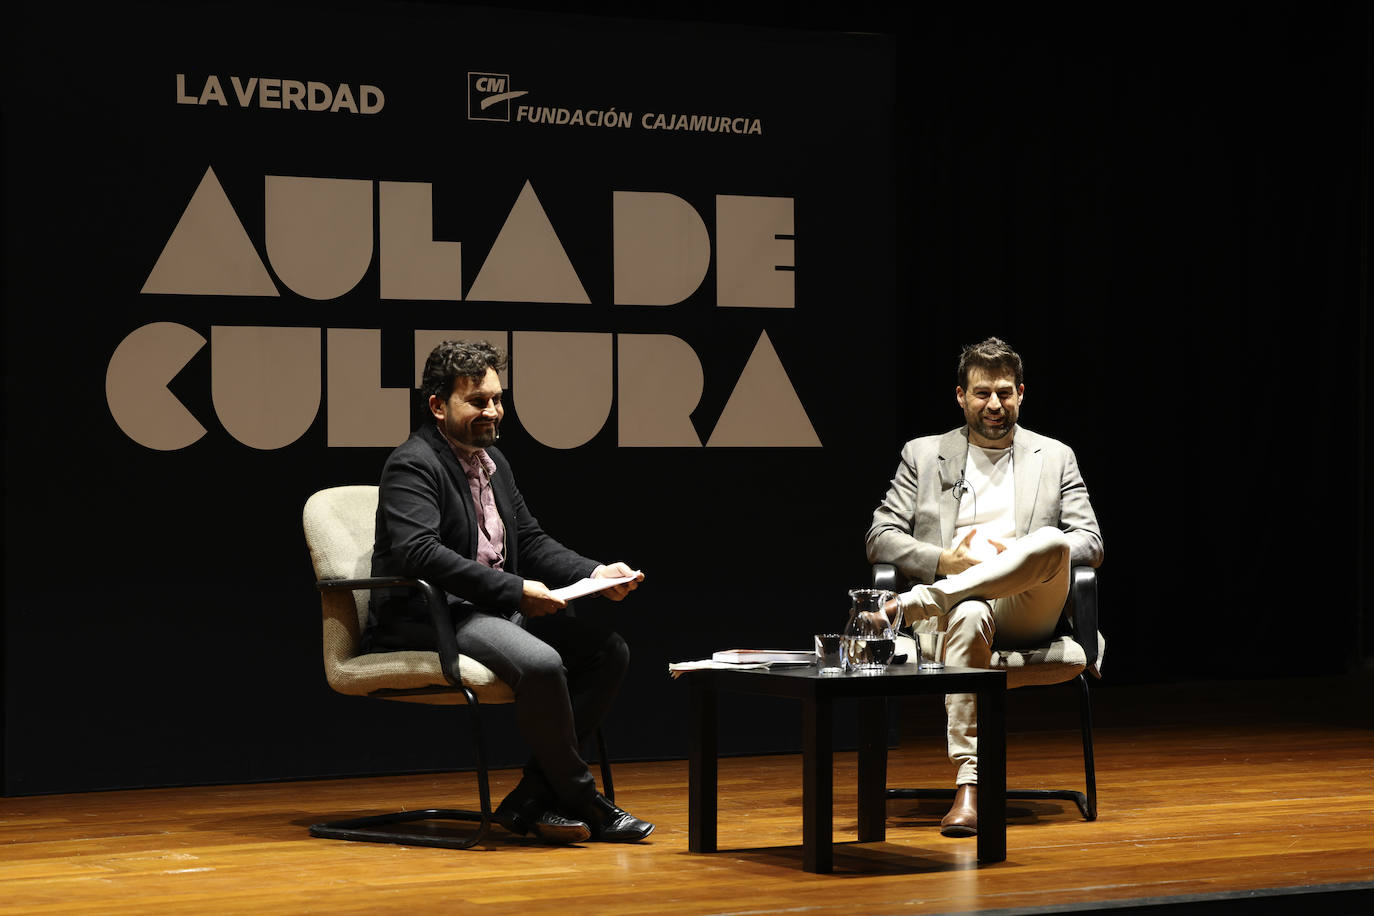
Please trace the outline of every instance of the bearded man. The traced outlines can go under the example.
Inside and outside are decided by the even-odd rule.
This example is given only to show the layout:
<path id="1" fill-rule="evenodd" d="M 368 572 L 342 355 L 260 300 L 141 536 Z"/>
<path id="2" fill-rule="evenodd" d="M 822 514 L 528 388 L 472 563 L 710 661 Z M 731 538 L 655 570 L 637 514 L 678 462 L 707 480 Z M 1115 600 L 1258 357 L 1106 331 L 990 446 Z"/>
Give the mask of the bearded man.
<path id="1" fill-rule="evenodd" d="M 558 845 L 584 841 L 633 842 L 646 838 L 655 826 L 620 809 L 599 792 L 579 749 L 606 716 L 626 673 L 630 656 L 625 641 L 612 630 L 567 613 L 567 603 L 550 590 L 587 578 L 629 579 L 600 593 L 618 602 L 645 577 L 623 562 L 603 564 L 574 552 L 543 531 L 516 485 L 509 462 L 496 446 L 503 417 L 502 354 L 487 342 L 443 341 L 429 355 L 422 376 L 422 394 L 430 416 L 387 459 L 381 476 L 372 575 L 417 577 L 445 590 L 459 651 L 488 667 L 514 691 L 516 725 L 533 754 L 517 787 L 497 806 L 496 821 L 509 830 Z M 366 647 L 379 651 L 438 648 L 430 614 L 412 590 L 373 592 Z"/>
<path id="2" fill-rule="evenodd" d="M 868 561 L 891 564 L 916 585 L 895 601 L 907 622 L 945 631 L 945 662 L 957 667 L 989 668 L 994 649 L 1027 647 L 1045 643 L 1056 629 L 1067 595 L 1071 565 L 1099 566 L 1103 558 L 1102 536 L 1072 449 L 1063 443 L 1021 427 L 1018 422 L 1025 391 L 1022 358 L 1000 338 L 992 337 L 963 349 L 957 368 L 956 400 L 964 415 L 965 425 L 946 433 L 907 441 L 886 496 L 875 511 L 866 539 Z M 977 832 L 977 714 L 974 694 L 954 694 L 946 697 L 949 758 L 957 769 L 955 802 L 940 824 L 946 836 L 974 836 Z"/>

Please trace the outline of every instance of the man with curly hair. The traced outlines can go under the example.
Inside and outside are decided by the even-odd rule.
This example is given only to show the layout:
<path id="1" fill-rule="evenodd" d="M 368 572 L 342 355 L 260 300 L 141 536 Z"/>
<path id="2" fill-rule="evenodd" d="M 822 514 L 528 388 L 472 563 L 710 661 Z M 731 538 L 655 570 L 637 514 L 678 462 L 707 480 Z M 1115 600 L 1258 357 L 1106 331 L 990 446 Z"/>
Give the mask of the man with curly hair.
<path id="1" fill-rule="evenodd" d="M 386 460 L 381 479 L 372 575 L 419 577 L 445 590 L 460 652 L 487 666 L 514 691 L 517 727 L 533 753 L 519 784 L 498 806 L 495 819 L 508 830 L 559 845 L 584 841 L 633 842 L 647 837 L 654 827 L 617 807 L 599 792 L 578 748 L 606 716 L 627 671 L 629 655 L 625 641 L 611 630 L 564 612 L 568 604 L 549 590 L 585 578 L 634 578 L 601 593 L 621 601 L 644 577 L 623 562 L 603 564 L 576 553 L 544 532 L 526 505 L 505 457 L 496 446 L 504 413 L 499 372 L 505 364 L 501 353 L 488 342 L 444 341 L 429 354 L 422 378 L 422 392 L 430 417 Z M 433 649 L 438 645 L 429 613 L 412 591 L 375 592 L 366 637 L 372 650 Z"/>

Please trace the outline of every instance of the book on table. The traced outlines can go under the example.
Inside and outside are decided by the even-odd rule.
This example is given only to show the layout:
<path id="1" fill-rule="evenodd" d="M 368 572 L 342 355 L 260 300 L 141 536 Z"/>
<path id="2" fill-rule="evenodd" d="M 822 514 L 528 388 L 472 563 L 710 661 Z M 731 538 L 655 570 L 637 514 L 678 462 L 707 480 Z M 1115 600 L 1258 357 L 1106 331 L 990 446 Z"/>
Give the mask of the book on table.
<path id="1" fill-rule="evenodd" d="M 764 663 L 786 665 L 804 665 L 814 663 L 816 659 L 815 652 L 808 650 L 760 649 L 730 649 L 713 652 L 712 661 L 740 664 L 757 664 Z"/>

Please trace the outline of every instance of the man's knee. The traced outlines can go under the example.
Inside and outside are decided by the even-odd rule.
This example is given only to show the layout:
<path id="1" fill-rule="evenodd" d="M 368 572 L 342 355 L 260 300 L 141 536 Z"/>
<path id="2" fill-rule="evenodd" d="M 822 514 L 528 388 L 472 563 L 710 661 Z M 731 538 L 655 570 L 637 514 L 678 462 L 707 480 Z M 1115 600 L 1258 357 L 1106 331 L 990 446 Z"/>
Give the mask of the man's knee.
<path id="1" fill-rule="evenodd" d="M 603 648 L 604 659 L 603 664 L 610 670 L 615 672 L 622 677 L 628 670 L 630 659 L 630 651 L 627 643 L 618 633 L 612 632 L 608 637 Z"/>
<path id="2" fill-rule="evenodd" d="M 945 629 L 950 635 L 959 632 L 991 632 L 994 625 L 994 618 L 992 608 L 989 602 L 983 599 L 971 598 L 960 602 L 953 607 L 947 616 Z"/>
<path id="3" fill-rule="evenodd" d="M 1061 529 L 1049 526 L 1037 529 L 1026 540 L 1031 542 L 1033 551 L 1048 556 L 1055 561 L 1064 565 L 1068 565 L 1071 555 L 1071 547 L 1067 536 Z"/>
<path id="4" fill-rule="evenodd" d="M 550 646 L 541 643 L 537 646 L 531 647 L 526 651 L 520 661 L 520 684 L 512 685 L 517 691 L 523 689 L 538 689 L 542 685 L 565 682 L 566 675 L 563 660 L 557 651 Z"/>

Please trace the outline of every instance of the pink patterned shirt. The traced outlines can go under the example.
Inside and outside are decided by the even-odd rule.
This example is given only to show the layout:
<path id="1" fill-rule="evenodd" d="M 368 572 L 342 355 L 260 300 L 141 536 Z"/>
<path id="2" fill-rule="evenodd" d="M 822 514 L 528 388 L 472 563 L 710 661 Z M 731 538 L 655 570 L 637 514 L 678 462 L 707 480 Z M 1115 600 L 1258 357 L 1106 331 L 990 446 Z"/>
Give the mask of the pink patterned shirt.
<path id="1" fill-rule="evenodd" d="M 496 507 L 490 478 L 497 470 L 494 462 L 483 448 L 470 453 L 454 448 L 455 453 L 467 477 L 475 508 L 478 525 L 477 561 L 494 569 L 503 569 L 504 558 L 505 529 Z"/>

